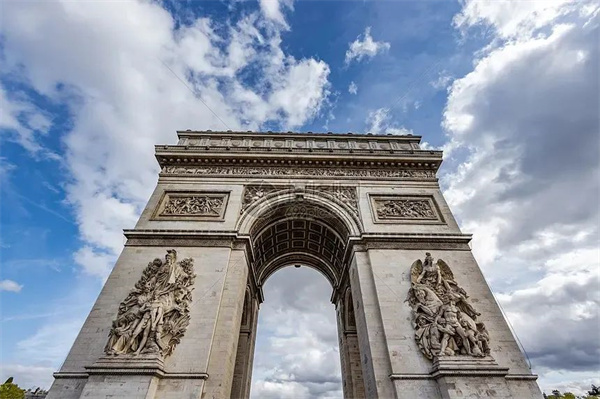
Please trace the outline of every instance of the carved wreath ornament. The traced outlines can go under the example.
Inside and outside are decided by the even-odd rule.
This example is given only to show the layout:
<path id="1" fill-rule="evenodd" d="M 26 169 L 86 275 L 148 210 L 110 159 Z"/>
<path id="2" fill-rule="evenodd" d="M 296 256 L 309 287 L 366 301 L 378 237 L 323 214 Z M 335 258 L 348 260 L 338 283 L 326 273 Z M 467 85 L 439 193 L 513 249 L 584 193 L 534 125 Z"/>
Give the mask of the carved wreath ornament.
<path id="1" fill-rule="evenodd" d="M 439 259 L 435 262 L 430 253 L 426 253 L 425 261 L 417 260 L 411 265 L 411 278 L 412 286 L 408 294 L 407 301 L 412 309 L 412 320 L 417 344 L 424 355 L 430 359 L 443 356 L 464 355 L 478 357 L 490 355 L 489 336 L 484 324 L 478 320 L 479 313 L 472 306 L 465 291 L 457 284 L 450 268 L 443 260 Z"/>
<path id="2" fill-rule="evenodd" d="M 164 261 L 158 258 L 148 264 L 134 288 L 120 305 L 117 317 L 113 322 L 105 352 L 111 355 L 134 354 L 132 355 L 147 354 L 165 356 L 170 355 L 183 336 L 189 323 L 192 286 L 196 275 L 193 271 L 193 259 L 187 258 L 177 262 L 177 252 L 172 249 L 167 251 Z"/>

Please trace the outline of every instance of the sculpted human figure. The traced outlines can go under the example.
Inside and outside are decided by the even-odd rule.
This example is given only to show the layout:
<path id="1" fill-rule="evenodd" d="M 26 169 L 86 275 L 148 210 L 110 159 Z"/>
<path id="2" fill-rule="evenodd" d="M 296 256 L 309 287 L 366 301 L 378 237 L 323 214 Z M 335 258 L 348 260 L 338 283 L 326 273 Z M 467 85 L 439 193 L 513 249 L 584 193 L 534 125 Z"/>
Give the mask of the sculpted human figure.
<path id="1" fill-rule="evenodd" d="M 458 334 L 462 340 L 463 346 L 467 354 L 471 354 L 471 349 L 469 340 L 466 332 L 460 323 L 458 313 L 459 315 L 459 311 L 454 301 L 450 300 L 449 304 L 445 304 L 441 307 L 439 315 L 443 316 L 446 322 L 446 326 L 449 331 L 448 335 Z M 445 335 L 440 352 L 440 356 L 444 355 L 447 347 L 447 340 Z"/>
<path id="2" fill-rule="evenodd" d="M 433 286 L 436 287 L 441 283 L 442 279 L 441 273 L 438 264 L 434 260 L 430 253 L 428 251 L 426 254 L 425 260 L 423 263 L 423 269 L 421 273 L 417 278 L 416 283 L 422 283 L 434 282 Z"/>
<path id="3" fill-rule="evenodd" d="M 191 289 L 195 276 L 193 272 L 193 261 L 189 258 L 177 263 L 176 250 L 168 250 L 164 262 L 156 258 L 144 271 L 141 279 L 120 306 L 118 315 L 109 334 L 109 339 L 105 350 L 107 354 L 116 355 L 130 353 L 136 355 L 143 353 L 164 355 L 170 353 L 182 335 L 189 322 L 189 314 L 188 305 L 191 298 Z M 167 322 L 165 331 L 165 320 Z"/>
<path id="4" fill-rule="evenodd" d="M 477 333 L 476 337 L 483 354 L 484 355 L 489 355 L 490 353 L 489 340 L 489 334 L 484 324 L 482 323 L 477 323 Z"/>
<path id="5" fill-rule="evenodd" d="M 464 317 L 459 313 L 460 324 L 463 328 L 465 332 L 466 338 L 468 341 L 470 349 L 469 354 L 476 356 L 482 356 L 483 354 L 479 346 L 479 342 L 476 337 L 477 333 L 476 326 L 471 323 L 466 317 Z M 466 346 L 465 343 L 462 344 Z"/>
<path id="6" fill-rule="evenodd" d="M 440 317 L 435 319 L 432 325 L 432 331 L 435 331 L 436 338 L 439 339 L 440 345 L 437 352 L 437 356 L 450 356 L 454 355 L 458 348 L 454 339 L 454 335 L 456 334 L 456 330 L 451 326 L 448 325 L 445 318 Z"/>
<path id="7" fill-rule="evenodd" d="M 466 355 L 480 357 L 490 355 L 489 342 L 489 336 L 483 324 L 477 319 L 480 315 L 469 301 L 467 293 L 455 280 L 451 269 L 442 259 L 435 261 L 431 253 L 427 252 L 423 261 L 418 260 L 413 263 L 410 270 L 411 286 L 407 298 L 412 309 L 413 325 L 418 346 L 425 356 L 431 359 L 438 356 Z"/>
<path id="8" fill-rule="evenodd" d="M 446 289 L 447 294 L 451 298 L 457 303 L 461 310 L 465 312 L 471 317 L 475 317 L 481 315 L 480 313 L 476 311 L 468 299 L 468 296 L 464 290 L 458 286 L 456 282 L 452 280 L 443 279 L 443 283 Z"/>

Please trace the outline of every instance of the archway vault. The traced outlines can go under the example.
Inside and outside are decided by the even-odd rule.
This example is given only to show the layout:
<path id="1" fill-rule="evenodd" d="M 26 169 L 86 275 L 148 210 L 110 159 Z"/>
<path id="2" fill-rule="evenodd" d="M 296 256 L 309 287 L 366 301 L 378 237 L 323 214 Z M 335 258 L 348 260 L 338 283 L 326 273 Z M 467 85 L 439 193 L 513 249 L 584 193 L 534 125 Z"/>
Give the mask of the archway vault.
<path id="1" fill-rule="evenodd" d="M 268 278 L 277 271 L 288 266 L 305 266 L 315 269 L 326 277 L 332 288 L 331 302 L 336 306 L 340 354 L 342 362 L 342 376 L 344 393 L 358 399 L 365 397 L 359 348 L 353 307 L 347 276 L 351 251 L 351 240 L 360 235 L 362 227 L 352 210 L 344 203 L 326 195 L 304 189 L 288 189 L 264 195 L 242 212 L 239 230 L 249 238 L 251 255 L 249 266 L 251 271 L 248 285 L 256 284 L 257 291 L 255 296 L 247 296 L 253 290 L 247 289 L 236 356 L 236 363 L 231 398 L 248 398 L 249 392 L 254 345 L 257 329 L 256 321 L 259 304 L 263 299 L 262 288 Z M 247 329 L 246 320 L 255 320 Z"/>
<path id="2" fill-rule="evenodd" d="M 342 201 L 335 201 L 320 193 L 304 189 L 300 190 L 288 189 L 264 197 L 259 200 L 242 215 L 239 228 L 241 233 L 246 231 L 250 238 L 253 257 L 251 267 L 258 288 L 262 287 L 268 277 L 281 268 L 291 265 L 300 265 L 314 268 L 325 276 L 332 286 L 334 293 L 332 300 L 342 284 L 347 260 L 350 239 L 359 235 L 362 229 L 360 222 Z"/>

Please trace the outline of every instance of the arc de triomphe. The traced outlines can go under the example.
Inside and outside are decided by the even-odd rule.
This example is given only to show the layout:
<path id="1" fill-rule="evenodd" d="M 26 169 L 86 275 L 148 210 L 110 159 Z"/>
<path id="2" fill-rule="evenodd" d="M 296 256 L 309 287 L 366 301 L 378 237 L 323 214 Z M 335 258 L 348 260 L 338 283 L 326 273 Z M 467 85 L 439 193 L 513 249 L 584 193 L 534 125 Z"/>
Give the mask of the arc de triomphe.
<path id="1" fill-rule="evenodd" d="M 321 272 L 333 286 L 331 300 L 336 307 L 344 398 L 540 398 L 541 392 L 469 248 L 470 235 L 462 234 L 440 191 L 436 175 L 443 157 L 440 151 L 420 150 L 418 136 L 187 131 L 179 131 L 179 144 L 156 146 L 156 156 L 161 168 L 158 184 L 134 229 L 125 231 L 126 245 L 52 385 L 48 399 L 93 398 L 249 398 L 258 309 L 263 299 L 262 287 L 268 277 L 283 266 L 296 265 L 310 266 Z"/>

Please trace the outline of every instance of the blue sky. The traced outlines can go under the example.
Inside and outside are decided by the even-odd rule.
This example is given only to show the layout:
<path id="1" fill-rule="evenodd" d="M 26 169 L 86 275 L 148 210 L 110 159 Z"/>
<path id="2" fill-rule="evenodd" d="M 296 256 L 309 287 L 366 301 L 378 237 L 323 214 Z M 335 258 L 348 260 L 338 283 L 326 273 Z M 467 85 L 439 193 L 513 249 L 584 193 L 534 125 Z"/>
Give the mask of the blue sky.
<path id="1" fill-rule="evenodd" d="M 600 368 L 599 317 L 599 159 L 598 5 L 591 1 L 325 1 L 263 0 L 259 1 L 129 2 L 4 2 L 0 16 L 0 291 L 2 330 L 1 377 L 14 374 L 21 386 L 50 385 L 52 371 L 59 367 L 124 243 L 121 230 L 133 226 L 158 178 L 152 145 L 176 142 L 176 129 L 298 130 L 422 135 L 427 145 L 446 150 L 440 178 L 445 195 L 465 232 L 474 233 L 473 250 L 484 272 L 524 344 L 543 388 L 580 390 L 592 383 Z M 327 288 L 320 276 L 302 271 L 307 288 L 296 297 L 315 299 L 309 310 L 299 299 L 283 301 L 290 269 L 276 273 L 263 308 L 253 390 L 255 397 L 339 397 L 339 360 L 333 356 L 302 358 L 294 350 L 311 343 L 316 353 L 335 353 L 335 322 Z M 322 385 L 291 379 L 292 371 L 309 368 L 332 378 Z M 304 336 L 280 327 L 304 319 Z M 323 320 L 319 334 L 308 320 Z"/>

